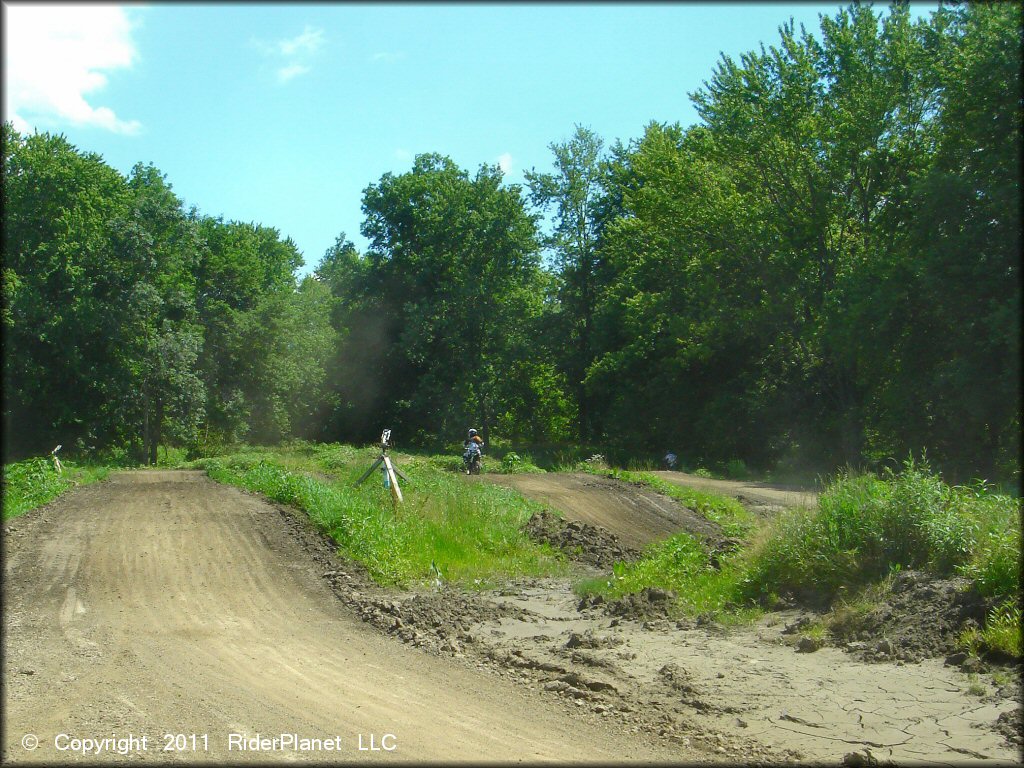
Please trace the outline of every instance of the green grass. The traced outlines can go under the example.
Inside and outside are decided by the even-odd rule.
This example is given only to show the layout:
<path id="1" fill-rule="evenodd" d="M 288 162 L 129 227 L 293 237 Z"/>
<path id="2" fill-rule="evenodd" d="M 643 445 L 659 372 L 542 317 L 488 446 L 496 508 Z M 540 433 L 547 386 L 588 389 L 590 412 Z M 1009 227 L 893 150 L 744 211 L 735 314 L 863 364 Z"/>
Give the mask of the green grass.
<path id="1" fill-rule="evenodd" d="M 565 561 L 549 547 L 533 544 L 522 531 L 522 526 L 539 507 L 511 490 L 484 483 L 469 483 L 449 469 L 450 457 L 392 454 L 392 459 L 410 480 L 401 484 L 405 502 L 396 506 L 376 473 L 356 489 L 355 482 L 378 456 L 376 448 L 356 449 L 351 446 L 292 444 L 284 448 L 247 451 L 193 462 L 216 480 L 240 486 L 305 511 L 316 525 L 333 537 L 344 555 L 362 563 L 379 584 L 402 585 L 430 580 L 432 561 L 441 571 L 444 579 L 470 586 L 483 585 L 511 577 L 565 573 Z"/>
<path id="2" fill-rule="evenodd" d="M 679 595 L 677 608 L 684 613 L 752 611 L 786 592 L 813 602 L 835 605 L 831 622 L 840 633 L 845 623 L 854 624 L 876 604 L 893 574 L 904 568 L 924 569 L 940 576 L 962 575 L 970 578 L 982 594 L 1016 600 L 1020 590 L 1019 577 L 1021 561 L 1020 500 L 993 493 L 986 486 L 948 486 L 926 466 L 908 461 L 901 472 L 882 476 L 843 474 L 829 482 L 816 507 L 790 510 L 761 526 L 733 500 L 702 499 L 688 490 L 639 473 L 610 470 L 593 472 L 627 481 L 639 481 L 700 511 L 742 541 L 742 548 L 719 560 L 719 569 L 711 566 L 709 554 L 694 538 L 682 533 L 649 548 L 638 562 L 616 565 L 614 578 L 582 582 L 576 589 L 614 598 L 649 587 L 668 589 Z M 1020 614 L 1007 610 L 990 616 L 976 641 L 1020 655 Z"/>
<path id="3" fill-rule="evenodd" d="M 838 476 L 821 495 L 817 509 L 794 510 L 782 515 L 755 549 L 748 578 L 748 594 L 755 596 L 786 592 L 832 599 L 841 587 L 850 588 L 873 582 L 900 568 L 924 569 L 940 575 L 962 574 L 974 580 L 985 595 L 1016 595 L 1020 565 L 1020 500 L 990 493 L 985 487 L 949 487 L 925 466 L 908 461 L 902 473 L 888 473 L 883 477 L 848 474 Z"/>
<path id="4" fill-rule="evenodd" d="M 972 627 L 966 630 L 959 638 L 961 646 L 974 655 L 979 655 L 984 651 L 995 651 L 1019 659 L 1024 657 L 1024 639 L 1021 626 L 1022 614 L 1019 604 L 1012 600 L 1007 600 L 992 610 L 987 618 L 984 626 L 980 629 Z"/>
<path id="5" fill-rule="evenodd" d="M 6 521 L 51 501 L 77 485 L 86 484 L 104 479 L 110 471 L 110 467 L 63 462 L 63 473 L 58 473 L 49 458 L 34 458 L 3 466 L 3 520 Z"/>
<path id="6" fill-rule="evenodd" d="M 739 605 L 736 600 L 743 574 L 742 566 L 736 554 L 719 558 L 719 568 L 711 566 L 709 554 L 702 544 L 687 533 L 679 533 L 663 541 L 650 545 L 639 560 L 629 563 L 616 563 L 610 578 L 585 580 L 576 585 L 578 594 L 600 594 L 609 599 L 616 599 L 628 594 L 639 592 L 648 586 L 676 592 L 677 600 L 673 608 L 676 614 L 696 615 L 706 613 L 717 614 L 724 611 L 734 614 L 735 623 L 743 623 L 755 617 L 759 612 L 749 605 Z"/>

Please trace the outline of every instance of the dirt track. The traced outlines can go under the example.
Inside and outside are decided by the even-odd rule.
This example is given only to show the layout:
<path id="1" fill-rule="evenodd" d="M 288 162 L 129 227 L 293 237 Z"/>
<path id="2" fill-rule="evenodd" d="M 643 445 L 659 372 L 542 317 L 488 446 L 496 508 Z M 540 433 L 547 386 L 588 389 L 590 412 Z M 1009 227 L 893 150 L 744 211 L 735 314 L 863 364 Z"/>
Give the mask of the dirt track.
<path id="1" fill-rule="evenodd" d="M 802 489 L 773 485 L 759 482 L 749 481 L 719 480 L 676 471 L 657 471 L 653 474 L 669 482 L 680 485 L 709 490 L 736 497 L 742 501 L 759 505 L 776 505 L 786 507 L 813 506 L 817 500 L 817 493 Z"/>
<path id="2" fill-rule="evenodd" d="M 55 738 L 148 737 L 147 750 L 121 759 L 108 748 L 97 759 L 275 760 L 563 760 L 687 760 L 687 750 L 664 748 L 610 726 L 600 727 L 569 716 L 555 700 L 476 671 L 463 662 L 426 655 L 370 628 L 334 597 L 315 566 L 290 535 L 276 508 L 230 487 L 216 485 L 199 473 L 127 472 L 73 493 L 8 525 L 4 541 L 4 761 L 70 762 L 76 755 L 56 749 Z M 247 737 L 286 734 L 337 741 L 341 751 L 228 751 L 231 733 Z M 183 752 L 162 752 L 167 734 L 200 734 L 195 751 L 190 737 Z M 28 752 L 21 741 L 27 733 L 39 738 L 39 748 Z"/>
<path id="3" fill-rule="evenodd" d="M 796 654 L 795 612 L 767 615 L 757 627 L 728 629 L 711 623 L 667 620 L 657 602 L 635 604 L 639 612 L 578 603 L 567 579 L 531 580 L 467 594 L 455 589 L 405 594 L 378 588 L 312 530 L 305 516 L 209 481 L 200 473 L 139 472 L 116 475 L 109 482 L 87 487 L 11 523 L 4 531 L 4 761 L 83 762 L 54 748 L 58 733 L 77 738 L 148 736 L 147 752 L 89 754 L 89 761 L 160 759 L 227 761 L 567 761 L 824 762 L 836 764 L 848 753 L 913 762 L 1013 761 L 1020 753 L 1006 740 L 1019 689 L 943 665 L 940 659 L 865 664 L 836 648 Z M 231 733 L 246 737 L 287 734 L 338 741 L 340 751 L 227 751 Z M 607 515 L 625 520 L 639 504 L 629 483 L 600 489 Z M 166 734 L 198 734 L 197 751 L 162 752 Z M 39 737 L 39 749 L 26 752 L 21 741 L 28 733 Z"/>
<path id="4" fill-rule="evenodd" d="M 695 514 L 669 499 L 644 487 L 585 473 L 547 473 L 512 475 L 484 475 L 487 481 L 513 488 L 526 496 L 561 511 L 567 518 L 602 527 L 616 535 L 624 545 L 637 550 L 656 540 L 665 538 L 681 530 L 687 530 L 713 542 L 723 537 L 717 525 Z"/>

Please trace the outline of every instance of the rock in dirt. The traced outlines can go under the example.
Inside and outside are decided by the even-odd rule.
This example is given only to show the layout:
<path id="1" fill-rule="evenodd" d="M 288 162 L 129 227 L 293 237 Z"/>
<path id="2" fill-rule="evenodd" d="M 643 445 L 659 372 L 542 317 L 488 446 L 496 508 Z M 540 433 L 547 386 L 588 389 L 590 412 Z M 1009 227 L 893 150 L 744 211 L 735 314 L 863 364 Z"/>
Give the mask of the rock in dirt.
<path id="1" fill-rule="evenodd" d="M 802 653 L 811 653 L 819 650 L 824 643 L 819 639 L 808 637 L 802 637 L 797 645 L 797 652 Z"/>
<path id="2" fill-rule="evenodd" d="M 572 631 L 564 647 L 570 649 L 582 648 L 589 649 L 597 649 L 613 647 L 620 645 L 624 642 L 620 639 L 606 636 L 598 636 L 591 630 L 587 630 L 580 634 Z"/>
<path id="3" fill-rule="evenodd" d="M 947 666 L 958 666 L 968 659 L 968 653 L 962 651 L 948 655 L 943 663 Z"/>

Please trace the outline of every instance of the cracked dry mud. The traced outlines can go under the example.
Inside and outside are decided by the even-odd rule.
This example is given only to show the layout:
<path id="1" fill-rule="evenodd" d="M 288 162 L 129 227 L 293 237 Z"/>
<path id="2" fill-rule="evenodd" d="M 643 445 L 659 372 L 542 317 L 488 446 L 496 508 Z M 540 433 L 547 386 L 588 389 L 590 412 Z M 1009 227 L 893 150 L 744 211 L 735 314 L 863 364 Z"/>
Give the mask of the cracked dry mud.
<path id="1" fill-rule="evenodd" d="M 618 607 L 574 598 L 568 580 L 531 580 L 469 595 L 449 588 L 423 593 L 395 593 L 377 588 L 357 565 L 337 559 L 334 547 L 300 514 L 194 475 L 139 473 L 86 489 L 15 522 L 7 536 L 3 758 L 52 760 L 59 755 L 23 752 L 16 741 L 24 731 L 182 729 L 217 731 L 331 730 L 348 735 L 388 729 L 399 736 L 400 750 L 392 754 L 345 753 L 342 759 L 623 761 L 718 762 L 871 762 L 947 764 L 1020 760 L 1013 743 L 1016 688 L 997 690 L 988 674 L 969 676 L 935 658 L 916 663 L 868 663 L 835 648 L 797 654 L 792 629 L 804 615 L 794 610 L 768 614 L 756 627 L 727 629 L 710 623 L 664 619 L 665 594 L 648 593 Z M 647 514 L 634 493 L 599 484 L 589 488 L 605 516 L 633 529 L 638 545 L 660 536 L 666 516 L 678 514 L 661 496 Z M 612 534 L 597 525 L 566 539 L 573 551 L 619 545 Z M 209 756 L 217 761 L 261 758 L 222 751 Z M 583 563 L 580 572 L 601 572 Z"/>

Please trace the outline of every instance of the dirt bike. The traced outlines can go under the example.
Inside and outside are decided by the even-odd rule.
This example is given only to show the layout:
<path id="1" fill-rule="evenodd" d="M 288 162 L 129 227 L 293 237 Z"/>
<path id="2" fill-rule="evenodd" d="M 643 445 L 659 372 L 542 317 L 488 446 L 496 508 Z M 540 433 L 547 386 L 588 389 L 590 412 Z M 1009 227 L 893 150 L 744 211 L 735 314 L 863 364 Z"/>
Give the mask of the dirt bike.
<path id="1" fill-rule="evenodd" d="M 466 448 L 463 456 L 463 460 L 466 474 L 473 475 L 473 474 L 480 475 L 482 470 L 482 453 L 479 445 L 475 443 L 471 442 Z"/>

